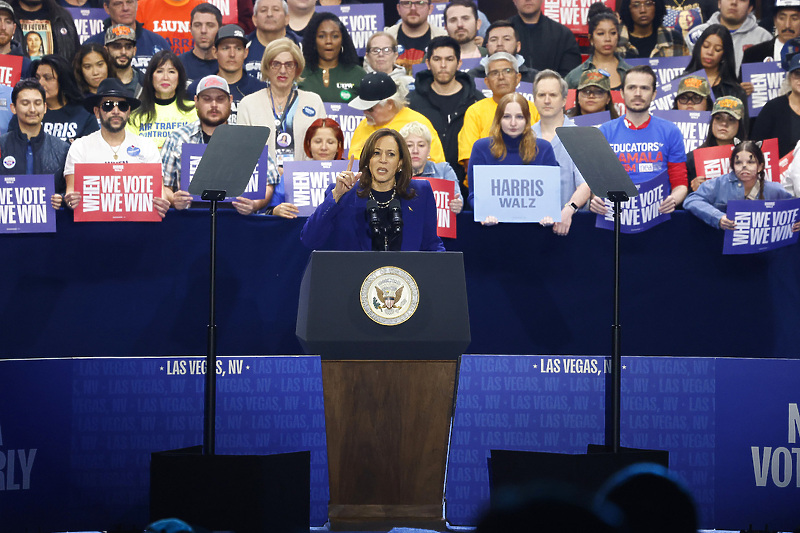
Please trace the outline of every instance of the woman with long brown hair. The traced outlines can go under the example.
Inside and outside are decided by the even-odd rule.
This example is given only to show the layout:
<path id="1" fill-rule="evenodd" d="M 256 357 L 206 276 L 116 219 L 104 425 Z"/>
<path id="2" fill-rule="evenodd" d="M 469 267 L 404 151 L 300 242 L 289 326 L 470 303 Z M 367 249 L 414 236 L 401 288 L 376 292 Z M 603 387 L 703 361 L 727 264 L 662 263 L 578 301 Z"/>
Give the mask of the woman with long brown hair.
<path id="1" fill-rule="evenodd" d="M 468 175 L 469 191 L 468 201 L 470 206 L 474 206 L 474 167 L 481 165 L 531 165 L 558 166 L 551 144 L 547 141 L 536 137 L 532 129 L 531 117 L 526 98 L 518 93 L 510 93 L 503 97 L 498 104 L 490 131 L 490 136 L 478 140 L 473 147 L 469 161 Z M 490 224 L 498 223 L 494 217 L 489 217 L 483 223 Z"/>
<path id="2" fill-rule="evenodd" d="M 335 184 L 329 186 L 323 202 L 308 219 L 301 233 L 301 240 L 308 247 L 313 249 L 360 250 L 445 251 L 437 232 L 436 205 L 432 190 L 427 181 L 411 179 L 413 170 L 410 154 L 403 137 L 395 130 L 380 128 L 367 139 L 361 154 L 358 174 L 348 170 L 337 175 Z"/>

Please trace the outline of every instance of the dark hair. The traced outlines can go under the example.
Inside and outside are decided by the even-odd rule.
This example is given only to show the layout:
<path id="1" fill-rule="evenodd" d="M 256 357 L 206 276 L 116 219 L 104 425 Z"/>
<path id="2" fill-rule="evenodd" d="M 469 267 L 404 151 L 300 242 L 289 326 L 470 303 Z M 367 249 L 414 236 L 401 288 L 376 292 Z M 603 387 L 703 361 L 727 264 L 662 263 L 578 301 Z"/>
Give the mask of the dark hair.
<path id="1" fill-rule="evenodd" d="M 635 73 L 639 73 L 646 74 L 652 77 L 653 80 L 652 85 L 654 91 L 656 90 L 656 86 L 657 78 L 656 74 L 652 68 L 648 65 L 636 65 L 631 68 L 623 73 L 621 81 L 623 89 L 628 75 Z"/>
<path id="2" fill-rule="evenodd" d="M 760 146 L 751 140 L 746 140 L 734 146 L 734 147 L 730 157 L 730 167 L 733 172 L 735 158 L 741 151 L 746 151 L 754 155 L 757 161 L 760 165 L 765 166 L 765 158 Z M 758 199 L 763 200 L 764 198 L 764 191 L 765 169 L 762 169 L 758 174 L 758 180 L 760 188 Z"/>
<path id="3" fill-rule="evenodd" d="M 12 103 L 16 105 L 18 96 L 20 92 L 24 90 L 33 89 L 39 91 L 44 101 L 46 98 L 44 88 L 43 88 L 36 79 L 32 78 L 26 78 L 20 80 L 14 87 L 12 91 L 11 98 Z"/>
<path id="4" fill-rule="evenodd" d="M 446 21 L 447 17 L 447 13 L 450 8 L 454 6 L 458 6 L 470 8 L 473 12 L 474 18 L 478 21 L 478 9 L 476 4 L 471 0 L 451 0 L 447 5 L 444 10 L 444 20 Z"/>
<path id="5" fill-rule="evenodd" d="M 317 49 L 316 40 L 318 29 L 322 22 L 329 21 L 334 22 L 338 27 L 342 36 L 342 51 L 340 52 L 338 60 L 340 64 L 349 66 L 359 64 L 359 59 L 352 40 L 346 28 L 340 20 L 335 14 L 326 12 L 320 12 L 313 15 L 303 35 L 303 52 L 306 62 L 306 67 L 313 72 L 319 69 L 319 54 Z"/>
<path id="6" fill-rule="evenodd" d="M 27 37 L 31 35 L 35 35 L 39 40 L 42 45 L 43 45 L 43 40 L 41 36 L 38 32 L 34 31 L 28 31 L 24 36 L 27 42 Z"/>
<path id="7" fill-rule="evenodd" d="M 631 0 L 621 0 L 618 6 L 618 11 L 622 22 L 631 33 L 635 26 L 630 9 Z M 652 23 L 652 28 L 654 32 L 663 25 L 663 19 L 666 14 L 666 8 L 664 0 L 653 0 L 655 4 L 655 14 Z"/>
<path id="8" fill-rule="evenodd" d="M 485 39 L 488 39 L 490 32 L 495 29 L 504 27 L 508 27 L 512 28 L 516 40 L 520 41 L 519 35 L 517 30 L 515 26 L 508 20 L 499 20 L 490 24 L 485 33 Z"/>
<path id="9" fill-rule="evenodd" d="M 434 49 L 445 47 L 452 48 L 455 54 L 457 62 L 461 60 L 461 48 L 456 40 L 448 35 L 444 35 L 432 38 L 427 47 L 425 56 L 426 60 L 429 60 L 432 54 Z"/>
<path id="10" fill-rule="evenodd" d="M 729 30 L 720 24 L 712 24 L 703 31 L 695 43 L 690 61 L 684 72 L 686 74 L 694 72 L 704 68 L 701 61 L 701 52 L 703 43 L 712 35 L 716 35 L 721 39 L 723 46 L 723 52 L 718 69 L 721 83 L 729 83 L 738 84 L 738 80 L 736 71 L 734 45 Z"/>
<path id="11" fill-rule="evenodd" d="M 222 26 L 222 15 L 220 11 L 217 7 L 210 3 L 206 2 L 202 2 L 193 8 L 190 15 L 190 26 L 194 18 L 197 13 L 210 14 L 214 15 L 216 19 L 219 26 Z"/>
<path id="12" fill-rule="evenodd" d="M 332 129 L 339 144 L 334 159 L 338 160 L 342 159 L 344 147 L 344 138 L 342 130 L 337 121 L 331 118 L 320 118 L 322 119 L 317 119 L 311 123 L 306 132 L 303 144 L 304 151 L 310 159 L 312 156 L 310 148 L 312 139 L 318 130 L 324 128 Z"/>
<path id="13" fill-rule="evenodd" d="M 581 90 L 576 90 L 575 97 L 575 105 L 565 113 L 569 118 L 580 116 L 584 114 L 580 106 L 578 96 Z M 609 90 L 609 100 L 605 107 L 605 111 L 609 111 L 610 118 L 612 119 L 620 118 L 614 103 Z"/>
<path id="14" fill-rule="evenodd" d="M 602 2 L 596 2 L 590 5 L 587 15 L 589 37 L 591 36 L 600 22 L 607 20 L 612 22 L 619 33 L 620 31 L 620 23 L 613 11 Z"/>
<path id="15" fill-rule="evenodd" d="M 390 136 L 394 138 L 398 145 L 400 153 L 400 168 L 395 177 L 395 188 L 397 196 L 407 200 L 416 197 L 416 191 L 409 188 L 413 170 L 409 150 L 403 137 L 395 130 L 387 128 L 380 128 L 370 135 L 363 147 L 359 161 L 359 169 L 361 175 L 357 192 L 358 197 L 363 198 L 369 195 L 372 184 L 372 178 L 369 165 L 377 143 L 383 137 Z"/>
<path id="16" fill-rule="evenodd" d="M 175 94 L 177 108 L 185 114 L 193 109 L 194 105 L 187 95 L 186 89 L 187 75 L 185 69 L 177 55 L 169 49 L 158 51 L 151 59 L 146 70 L 141 93 L 139 97 L 141 104 L 132 114 L 131 123 L 137 125 L 154 121 L 156 117 L 156 95 L 153 81 L 153 77 L 156 70 L 167 63 L 171 63 L 178 72 L 178 82 Z"/>
<path id="17" fill-rule="evenodd" d="M 107 66 L 107 78 L 112 78 L 116 76 L 116 71 L 108 51 L 102 44 L 96 43 L 84 43 L 79 49 L 73 60 L 73 70 L 78 87 L 83 93 L 87 93 L 91 90 L 82 74 L 82 61 L 88 55 L 93 52 L 100 54 Z"/>
<path id="18" fill-rule="evenodd" d="M 709 126 L 706 140 L 697 148 L 713 147 L 719 145 L 718 141 L 713 133 L 713 122 L 716 115 L 712 115 L 709 121 Z M 738 129 L 735 137 L 742 141 L 747 139 L 748 136 L 745 119 L 743 118 L 738 120 Z"/>
<path id="19" fill-rule="evenodd" d="M 30 69 L 31 76 L 35 76 L 39 66 L 44 65 L 49 66 L 53 71 L 56 76 L 58 84 L 58 93 L 57 100 L 63 105 L 82 102 L 83 96 L 79 88 L 73 71 L 68 61 L 59 55 L 49 54 L 31 62 Z"/>
<path id="20" fill-rule="evenodd" d="M 712 110 L 713 106 L 714 105 L 710 95 L 705 98 L 706 102 L 706 111 L 710 112 Z M 676 96 L 675 100 L 674 100 L 672 109 L 674 110 L 678 110 L 678 97 Z"/>

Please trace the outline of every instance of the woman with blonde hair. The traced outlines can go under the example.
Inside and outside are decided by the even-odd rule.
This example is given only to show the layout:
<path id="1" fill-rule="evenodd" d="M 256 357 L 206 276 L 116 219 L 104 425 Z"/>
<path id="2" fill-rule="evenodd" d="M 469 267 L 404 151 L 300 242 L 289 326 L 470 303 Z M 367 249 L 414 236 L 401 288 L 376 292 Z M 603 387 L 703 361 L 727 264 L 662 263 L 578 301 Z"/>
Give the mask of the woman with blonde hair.
<path id="1" fill-rule="evenodd" d="M 558 166 L 551 144 L 546 140 L 536 137 L 532 129 L 531 117 L 527 100 L 518 93 L 510 93 L 503 97 L 498 104 L 490 130 L 490 136 L 478 140 L 473 146 L 469 162 L 468 174 L 469 192 L 468 202 L 470 206 L 474 206 L 474 167 L 482 165 L 531 165 Z M 483 224 L 497 224 L 497 218 L 489 216 Z"/>
<path id="2" fill-rule="evenodd" d="M 448 162 L 436 163 L 429 159 L 432 137 L 430 131 L 422 124 L 416 121 L 412 121 L 403 126 L 399 131 L 400 135 L 404 138 L 410 154 L 413 174 L 414 177 L 443 179 L 454 182 L 454 194 L 449 204 L 450 210 L 455 214 L 460 213 L 463 207 L 463 200 L 461 196 L 457 176 Z"/>
<path id="3" fill-rule="evenodd" d="M 262 60 L 262 79 L 268 83 L 266 88 L 244 97 L 239 105 L 237 123 L 243 125 L 267 126 L 271 129 L 268 144 L 270 154 L 281 168 L 285 160 L 308 160 L 304 150 L 304 142 L 306 131 L 314 121 L 327 116 L 320 96 L 314 93 L 298 89 L 297 85 L 302 79 L 300 75 L 305 67 L 305 61 L 299 47 L 288 38 L 280 38 L 267 45 Z"/>

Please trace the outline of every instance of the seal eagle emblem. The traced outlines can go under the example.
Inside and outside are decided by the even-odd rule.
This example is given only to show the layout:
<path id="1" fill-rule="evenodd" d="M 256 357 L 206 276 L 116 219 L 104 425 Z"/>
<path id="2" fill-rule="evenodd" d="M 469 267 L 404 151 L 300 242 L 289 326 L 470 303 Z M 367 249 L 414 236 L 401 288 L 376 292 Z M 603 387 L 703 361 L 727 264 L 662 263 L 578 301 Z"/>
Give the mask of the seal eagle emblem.
<path id="1" fill-rule="evenodd" d="M 397 267 L 387 266 L 377 269 L 369 274 L 362 284 L 360 298 L 362 308 L 370 319 L 382 325 L 391 326 L 400 324 L 406 321 L 413 315 L 417 308 L 419 300 L 419 289 L 415 280 L 408 272 Z"/>

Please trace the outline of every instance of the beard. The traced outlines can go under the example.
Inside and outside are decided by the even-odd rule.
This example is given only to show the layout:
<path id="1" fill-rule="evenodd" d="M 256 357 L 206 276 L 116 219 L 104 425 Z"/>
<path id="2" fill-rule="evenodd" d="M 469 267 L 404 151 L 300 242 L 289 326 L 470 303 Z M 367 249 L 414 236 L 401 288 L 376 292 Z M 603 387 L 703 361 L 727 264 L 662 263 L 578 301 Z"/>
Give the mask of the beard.
<path id="1" fill-rule="evenodd" d="M 201 123 L 209 127 L 216 127 L 221 125 L 227 123 L 228 117 L 219 116 L 221 117 L 213 121 L 205 115 L 198 114 L 198 117 Z"/>
<path id="2" fill-rule="evenodd" d="M 112 133 L 117 133 L 125 129 L 127 122 L 127 118 L 123 118 L 119 126 L 112 125 L 112 118 L 120 118 L 118 117 L 109 117 L 105 119 L 101 119 L 101 125 L 108 131 Z"/>
<path id="3" fill-rule="evenodd" d="M 114 65 L 116 69 L 121 70 L 125 70 L 129 68 L 132 62 L 132 57 L 120 57 L 114 59 Z"/>

